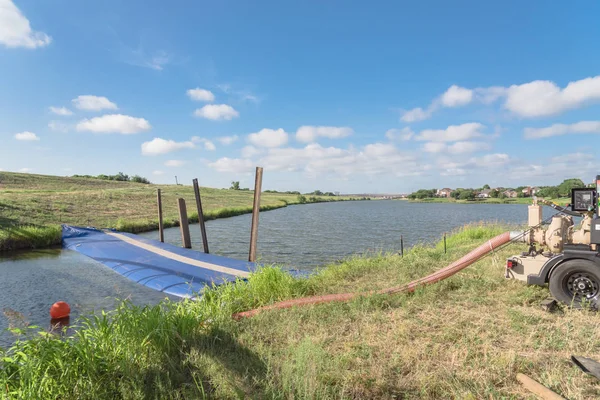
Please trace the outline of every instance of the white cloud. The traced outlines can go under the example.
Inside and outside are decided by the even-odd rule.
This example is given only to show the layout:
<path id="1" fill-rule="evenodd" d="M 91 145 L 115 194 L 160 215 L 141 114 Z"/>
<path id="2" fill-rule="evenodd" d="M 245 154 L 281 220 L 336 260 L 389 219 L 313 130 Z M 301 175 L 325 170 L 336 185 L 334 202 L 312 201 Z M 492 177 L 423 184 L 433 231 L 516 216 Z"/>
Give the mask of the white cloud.
<path id="1" fill-rule="evenodd" d="M 163 51 L 158 51 L 151 57 L 143 62 L 143 66 L 159 71 L 163 70 L 164 66 L 168 64 L 171 60 L 171 56 Z"/>
<path id="2" fill-rule="evenodd" d="M 224 157 L 208 164 L 210 167 L 219 172 L 242 173 L 250 172 L 254 169 L 254 165 L 251 160 L 247 159 L 233 159 L 226 157 Z"/>
<path id="3" fill-rule="evenodd" d="M 288 140 L 288 133 L 280 128 L 276 130 L 270 129 L 265 128 L 256 133 L 248 134 L 248 141 L 252 144 L 258 147 L 279 147 L 287 144 Z"/>
<path id="4" fill-rule="evenodd" d="M 116 109 L 118 108 L 116 104 L 112 102 L 107 98 L 102 96 L 86 95 L 81 95 L 71 101 L 77 109 L 92 111 L 99 111 L 105 109 Z"/>
<path id="5" fill-rule="evenodd" d="M 48 126 L 51 130 L 65 133 L 69 131 L 69 125 L 66 124 L 60 121 L 55 121 L 53 120 L 48 123 Z"/>
<path id="6" fill-rule="evenodd" d="M 483 142 L 465 141 L 459 141 L 451 145 L 449 145 L 443 142 L 428 142 L 424 144 L 423 149 L 425 152 L 434 153 L 465 154 L 481 151 L 491 150 L 491 144 Z"/>
<path id="7" fill-rule="evenodd" d="M 507 92 L 507 88 L 498 86 L 494 86 L 492 87 L 482 88 L 478 88 L 474 89 L 475 95 L 476 100 L 481 103 L 485 104 L 489 104 L 494 102 L 500 98 L 504 97 Z"/>
<path id="8" fill-rule="evenodd" d="M 414 134 L 414 132 L 408 127 L 404 127 L 406 128 L 398 129 L 390 129 L 385 133 L 385 137 L 391 141 L 401 140 L 402 141 L 407 141 L 413 138 Z"/>
<path id="9" fill-rule="evenodd" d="M 206 150 L 211 151 L 215 151 L 216 149 L 216 147 L 213 142 L 209 140 L 205 140 L 204 142 L 204 146 Z"/>
<path id="10" fill-rule="evenodd" d="M 231 84 L 220 84 L 216 86 L 225 93 L 229 95 L 235 96 L 238 100 L 243 101 L 248 101 L 256 103 L 260 103 L 260 99 L 249 91 L 247 90 L 234 89 Z"/>
<path id="11" fill-rule="evenodd" d="M 79 122 L 76 127 L 76 131 L 88 131 L 96 133 L 109 133 L 132 134 L 150 130 L 151 126 L 148 121 L 142 118 L 138 118 L 120 114 L 111 114 L 89 119 L 85 119 Z"/>
<path id="12" fill-rule="evenodd" d="M 28 173 L 32 171 L 32 169 L 30 168 L 23 168 L 19 169 L 19 172 L 24 173 Z"/>
<path id="13" fill-rule="evenodd" d="M 600 76 L 596 76 L 577 81 L 571 82 L 563 89 L 559 87 L 553 82 L 539 80 L 520 85 L 513 85 L 508 88 L 505 108 L 522 117 L 540 117 L 556 115 L 570 109 L 578 108 L 589 102 L 600 101 Z"/>
<path id="14" fill-rule="evenodd" d="M 184 165 L 185 163 L 184 161 L 180 160 L 169 160 L 165 162 L 164 165 L 168 167 L 180 167 Z"/>
<path id="15" fill-rule="evenodd" d="M 15 139 L 22 141 L 38 141 L 40 140 L 38 136 L 34 133 L 26 131 L 20 133 L 18 133 L 14 135 Z"/>
<path id="16" fill-rule="evenodd" d="M 428 142 L 423 145 L 423 151 L 431 153 L 439 153 L 443 152 L 447 149 L 447 145 L 445 143 L 439 142 Z"/>
<path id="17" fill-rule="evenodd" d="M 536 139 L 571 134 L 600 134 L 600 121 L 583 121 L 573 124 L 555 124 L 551 126 L 543 128 L 524 128 L 524 135 L 525 139 Z"/>
<path id="18" fill-rule="evenodd" d="M 586 153 L 576 152 L 578 153 L 570 153 L 553 157 L 549 160 L 553 163 L 569 163 L 578 162 L 586 160 L 590 160 L 594 159 L 594 155 Z"/>
<path id="19" fill-rule="evenodd" d="M 73 114 L 73 112 L 65 107 L 54 107 L 53 106 L 49 107 L 49 109 L 52 113 L 63 116 L 69 116 Z"/>
<path id="20" fill-rule="evenodd" d="M 211 102 L 212 102 L 216 99 L 215 98 L 214 94 L 210 91 L 205 89 L 198 88 L 194 88 L 196 89 L 190 89 L 186 92 L 189 98 L 196 101 Z"/>
<path id="21" fill-rule="evenodd" d="M 203 144 L 205 150 L 211 151 L 215 151 L 216 147 L 213 142 L 207 139 L 198 137 L 199 136 L 195 136 L 190 139 L 194 143 L 199 143 Z"/>
<path id="22" fill-rule="evenodd" d="M 387 143 L 373 143 L 358 149 L 351 147 L 344 149 L 333 147 L 324 147 L 316 143 L 311 143 L 302 148 L 287 147 L 283 148 L 269 148 L 260 153 L 256 154 L 257 159 L 252 159 L 245 154 L 243 158 L 236 159 L 226 158 L 220 159 L 208 165 L 214 169 L 227 172 L 250 172 L 254 165 L 261 165 L 268 171 L 304 172 L 307 176 L 322 177 L 329 175 L 336 178 L 347 179 L 352 176 L 359 175 L 374 176 L 378 175 L 401 176 L 419 176 L 431 169 L 431 165 L 417 162 L 416 158 L 411 154 L 402 153 L 391 144 Z"/>
<path id="23" fill-rule="evenodd" d="M 474 94 L 473 90 L 461 87 L 456 85 L 452 85 L 441 95 L 433 100 L 429 106 L 425 109 L 419 107 L 404 111 L 401 117 L 402 121 L 407 123 L 416 122 L 428 119 L 432 116 L 435 111 L 442 107 L 452 108 L 467 105 L 473 100 Z"/>
<path id="24" fill-rule="evenodd" d="M 453 125 L 449 126 L 445 129 L 434 130 L 430 129 L 421 131 L 416 137 L 416 140 L 427 141 L 445 142 L 450 141 L 462 141 L 483 136 L 484 135 L 480 132 L 486 127 L 479 123 L 467 123 L 460 125 Z"/>
<path id="25" fill-rule="evenodd" d="M 401 120 L 404 122 L 409 123 L 421 121 L 430 118 L 432 113 L 430 110 L 425 110 L 419 107 L 406 111 L 404 111 Z"/>
<path id="26" fill-rule="evenodd" d="M 460 141 L 448 146 L 448 152 L 453 154 L 457 154 L 474 153 L 474 152 L 490 150 L 491 148 L 491 144 L 484 142 L 464 141 Z"/>
<path id="27" fill-rule="evenodd" d="M 0 43 L 9 48 L 23 47 L 32 49 L 45 46 L 51 43 L 52 38 L 45 33 L 32 30 L 29 21 L 21 12 L 11 0 L 0 0 Z"/>
<path id="28" fill-rule="evenodd" d="M 239 139 L 237 135 L 233 135 L 231 136 L 226 136 L 217 138 L 217 139 L 221 144 L 226 145 L 230 145 Z"/>
<path id="29" fill-rule="evenodd" d="M 263 152 L 262 150 L 250 145 L 249 145 L 242 148 L 241 153 L 242 157 L 245 158 L 251 158 L 262 153 Z"/>
<path id="30" fill-rule="evenodd" d="M 151 173 L 154 175 L 159 176 L 164 174 L 164 171 L 159 170 L 155 170 Z"/>
<path id="31" fill-rule="evenodd" d="M 194 143 L 190 141 L 184 142 L 176 142 L 172 140 L 167 140 L 160 138 L 155 138 L 151 141 L 142 143 L 141 150 L 143 155 L 156 155 L 165 154 L 182 149 L 195 147 Z"/>
<path id="32" fill-rule="evenodd" d="M 353 129 L 347 127 L 319 126 L 301 126 L 296 133 L 296 138 L 299 142 L 308 143 L 313 142 L 319 137 L 324 137 L 332 139 L 341 138 L 349 136 L 353 134 Z"/>
<path id="33" fill-rule="evenodd" d="M 239 113 L 232 107 L 228 105 L 224 104 L 211 104 L 195 110 L 194 114 L 195 116 L 212 120 L 230 120 L 239 117 Z"/>
<path id="34" fill-rule="evenodd" d="M 594 77 L 590 77 L 568 83 L 566 87 L 561 88 L 554 82 L 546 80 L 537 80 L 522 84 L 506 87 L 498 86 L 470 89 L 453 85 L 445 93 L 433 100 L 427 109 L 418 107 L 411 110 L 405 111 L 401 119 L 406 122 L 414 122 L 423 120 L 431 117 L 433 113 L 441 107 L 456 107 L 465 105 L 475 101 L 484 104 L 490 104 L 500 99 L 505 99 L 503 107 L 510 112 L 520 117 L 529 118 L 545 117 L 557 115 L 569 110 L 579 108 L 594 102 L 600 102 L 600 75 Z"/>
<path id="35" fill-rule="evenodd" d="M 469 89 L 463 88 L 456 85 L 452 85 L 441 97 L 441 104 L 446 107 L 457 107 L 465 105 L 471 102 L 473 98 L 473 91 Z"/>

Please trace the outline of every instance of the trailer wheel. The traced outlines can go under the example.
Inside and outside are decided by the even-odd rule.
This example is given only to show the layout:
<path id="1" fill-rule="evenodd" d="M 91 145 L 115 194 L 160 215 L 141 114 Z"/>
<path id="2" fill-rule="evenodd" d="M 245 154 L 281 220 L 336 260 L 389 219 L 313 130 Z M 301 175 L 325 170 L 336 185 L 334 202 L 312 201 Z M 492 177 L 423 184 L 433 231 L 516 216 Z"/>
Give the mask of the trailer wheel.
<path id="1" fill-rule="evenodd" d="M 585 304 L 596 309 L 600 304 L 600 265 L 591 261 L 578 259 L 567 261 L 559 265 L 552 273 L 549 280 L 549 288 L 553 297 L 557 300 L 575 308 L 582 308 Z"/>

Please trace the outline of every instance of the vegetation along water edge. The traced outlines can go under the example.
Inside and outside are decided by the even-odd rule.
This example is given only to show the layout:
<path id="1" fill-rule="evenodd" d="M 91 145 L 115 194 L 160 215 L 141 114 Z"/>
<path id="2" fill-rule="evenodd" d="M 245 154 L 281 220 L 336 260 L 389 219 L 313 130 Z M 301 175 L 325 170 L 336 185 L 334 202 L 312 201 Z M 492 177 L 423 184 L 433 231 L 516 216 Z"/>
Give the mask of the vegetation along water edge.
<path id="1" fill-rule="evenodd" d="M 115 229 L 134 233 L 158 229 L 158 222 L 156 200 L 156 190 L 160 187 L 162 195 L 164 227 L 178 226 L 177 198 L 185 198 L 190 222 L 197 222 L 199 216 L 195 210 L 195 199 L 192 186 L 176 185 L 151 185 L 143 177 L 134 177 L 128 181 L 125 174 L 95 177 L 66 177 L 0 172 L 0 251 L 31 248 L 41 248 L 59 244 L 61 240 L 60 224 L 64 223 L 73 225 Z M 253 191 L 241 188 L 233 182 L 231 189 L 200 188 L 205 220 L 235 216 L 252 212 Z M 365 199 L 345 196 L 325 195 L 319 191 L 304 195 L 297 192 L 279 192 L 268 190 L 261 194 L 261 211 L 267 211 L 294 204 Z"/>
<path id="2" fill-rule="evenodd" d="M 448 253 L 444 253 L 443 243 L 414 246 L 405 255 L 373 253 L 325 267 L 307 279 L 297 279 L 275 266 L 262 268 L 247 280 L 207 289 L 199 301 L 163 302 L 156 306 L 136 307 L 125 301 L 117 309 L 81 319 L 64 335 L 37 333 L 41 328 L 16 326 L 12 330 L 22 338 L 0 355 L 0 390 L 6 398 L 73 399 L 215 398 L 298 399 L 409 398 L 520 399 L 529 396 L 514 377 L 523 372 L 565 397 L 574 400 L 600 397 L 600 386 L 568 362 L 572 353 L 600 359 L 600 348 L 595 338 L 600 334 L 600 317 L 597 313 L 560 307 L 553 313 L 544 312 L 538 304 L 549 295 L 546 288 L 530 286 L 503 277 L 504 259 L 523 248 L 516 243 L 483 259 L 451 278 L 408 295 L 364 296 L 347 303 L 333 303 L 264 312 L 253 318 L 235 321 L 230 317 L 233 313 L 287 299 L 311 295 L 347 292 L 365 292 L 405 283 L 443 267 L 509 227 L 481 224 L 461 228 L 447 238 Z"/>

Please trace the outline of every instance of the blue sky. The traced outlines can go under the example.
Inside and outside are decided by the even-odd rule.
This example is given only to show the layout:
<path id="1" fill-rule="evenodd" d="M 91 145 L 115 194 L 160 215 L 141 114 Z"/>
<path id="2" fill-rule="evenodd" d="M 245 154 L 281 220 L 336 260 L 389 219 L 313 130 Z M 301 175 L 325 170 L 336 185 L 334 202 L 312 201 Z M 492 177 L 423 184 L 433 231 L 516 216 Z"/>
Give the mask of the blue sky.
<path id="1" fill-rule="evenodd" d="M 422 188 L 556 184 L 569 176 L 591 181 L 600 170 L 598 151 L 600 128 L 600 3 L 592 1 L 570 2 L 525 1 L 483 2 L 467 1 L 369 2 L 345 1 L 175 2 L 153 1 L 68 1 L 0 0 L 0 170 L 59 175 L 117 173 L 139 174 L 157 183 L 189 182 L 196 176 L 204 186 L 227 187 L 233 179 L 251 187 L 255 165 L 265 167 L 264 189 L 399 193 Z"/>

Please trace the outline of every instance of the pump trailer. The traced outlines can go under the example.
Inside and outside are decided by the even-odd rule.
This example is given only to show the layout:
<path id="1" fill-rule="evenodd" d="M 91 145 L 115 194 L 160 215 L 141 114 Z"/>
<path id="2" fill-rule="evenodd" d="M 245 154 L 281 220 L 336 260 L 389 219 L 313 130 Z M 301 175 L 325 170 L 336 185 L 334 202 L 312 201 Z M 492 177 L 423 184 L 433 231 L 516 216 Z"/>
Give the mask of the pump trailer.
<path id="1" fill-rule="evenodd" d="M 551 294 L 556 300 L 576 308 L 586 307 L 600 308 L 600 221 L 599 210 L 600 174 L 596 178 L 596 188 L 576 188 L 571 190 L 571 205 L 569 209 L 544 200 L 534 199 L 528 210 L 528 228 L 519 239 L 529 245 L 528 250 L 520 255 L 509 257 L 506 263 L 506 277 L 524 281 L 529 285 L 548 285 Z M 541 204 L 548 205 L 559 211 L 546 226 L 542 218 L 542 208 Z M 573 217 L 582 219 L 576 229 Z"/>

